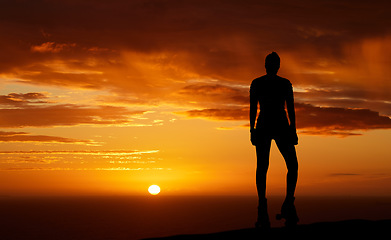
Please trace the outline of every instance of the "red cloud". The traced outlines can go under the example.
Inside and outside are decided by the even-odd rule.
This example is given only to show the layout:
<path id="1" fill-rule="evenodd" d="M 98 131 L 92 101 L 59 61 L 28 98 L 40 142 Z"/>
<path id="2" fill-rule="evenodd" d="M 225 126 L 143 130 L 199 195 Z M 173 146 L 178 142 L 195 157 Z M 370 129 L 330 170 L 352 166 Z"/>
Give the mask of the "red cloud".
<path id="1" fill-rule="evenodd" d="M 205 118 L 215 120 L 248 120 L 249 116 L 248 117 L 249 109 L 247 108 L 239 108 L 231 109 L 225 108 L 227 109 L 210 109 L 194 110 L 190 110 L 185 112 L 181 112 L 181 113 L 193 118 L 196 117 Z"/>
<path id="2" fill-rule="evenodd" d="M 50 42 L 45 42 L 40 45 L 32 46 L 31 49 L 32 52 L 39 52 L 43 53 L 45 52 L 58 53 L 63 50 L 71 47 L 75 47 L 76 45 L 75 43 L 71 44 Z"/>
<path id="3" fill-rule="evenodd" d="M 248 89 L 239 88 L 221 84 L 191 84 L 193 85 L 188 85 L 179 90 L 176 96 L 180 98 L 184 98 L 187 100 L 197 101 L 203 105 L 209 106 L 227 104 L 247 105 L 249 101 L 248 94 Z"/>
<path id="4" fill-rule="evenodd" d="M 298 111 L 303 110 L 298 117 L 298 127 L 316 132 L 313 128 L 334 132 L 338 129 L 362 129 L 389 128 L 388 118 L 375 113 L 390 114 L 390 74 L 389 61 L 391 53 L 389 31 L 390 19 L 386 12 L 378 9 L 389 9 L 390 3 L 386 1 L 376 4 L 359 3 L 355 8 L 342 2 L 343 11 L 339 11 L 334 4 L 322 4 L 315 0 L 293 4 L 288 0 L 277 3 L 257 1 L 201 1 L 196 4 L 186 1 L 164 1 L 152 2 L 119 0 L 114 3 L 103 2 L 35 1 L 8 1 L 0 11 L 3 20 L 0 24 L 6 34 L 0 39 L 0 52 L 7 57 L 0 59 L 0 73 L 6 80 L 27 82 L 31 84 L 96 89 L 107 89 L 113 93 L 112 99 L 125 102 L 138 103 L 142 102 L 158 104 L 165 101 L 181 105 L 186 102 L 194 102 L 205 110 L 194 110 L 187 112 L 188 116 L 230 120 L 247 120 L 248 90 L 225 86 L 220 83 L 249 84 L 250 80 L 263 72 L 264 56 L 272 50 L 279 51 L 282 60 L 280 73 L 292 80 L 294 86 L 321 88 L 325 86 L 338 90 L 347 85 L 357 87 L 354 91 L 313 92 L 299 95 L 297 100 L 313 104 L 305 106 L 298 104 Z M 67 104 L 37 108 L 31 106 L 20 109 L 1 109 L 0 114 L 0 127 L 47 126 L 62 125 L 127 123 L 127 116 L 135 113 L 123 108 L 79 106 Z M 45 99 L 30 99 L 10 95 L 0 97 L 0 103 L 10 106 L 28 105 Z M 194 79 L 215 79 L 216 85 L 194 84 L 183 88 L 183 84 Z M 270 28 L 272 22 L 279 22 L 278 30 Z M 336 107 L 332 108 L 315 107 L 315 105 Z M 372 109 L 365 111 L 354 108 Z M 333 12 L 333 19 L 328 17 Z"/>

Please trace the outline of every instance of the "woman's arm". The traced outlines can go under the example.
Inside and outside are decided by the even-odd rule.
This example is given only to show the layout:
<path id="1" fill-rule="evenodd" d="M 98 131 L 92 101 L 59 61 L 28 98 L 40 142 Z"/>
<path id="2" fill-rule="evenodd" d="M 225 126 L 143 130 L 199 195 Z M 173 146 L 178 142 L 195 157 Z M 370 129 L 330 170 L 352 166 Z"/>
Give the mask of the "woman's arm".
<path id="1" fill-rule="evenodd" d="M 288 116 L 289 118 L 290 126 L 292 129 L 296 129 L 296 119 L 295 114 L 294 99 L 292 87 L 291 86 L 286 100 Z"/>
<path id="2" fill-rule="evenodd" d="M 290 127 L 294 129 L 296 129 L 296 120 L 295 115 L 294 102 L 293 98 L 286 100 L 287 103 L 287 107 L 288 115 L 290 123 Z"/>
<path id="3" fill-rule="evenodd" d="M 249 113 L 250 121 L 250 131 L 252 131 L 255 127 L 256 115 L 257 117 L 258 102 L 256 97 L 255 94 L 251 88 L 250 89 L 250 115 Z"/>
<path id="4" fill-rule="evenodd" d="M 291 140 L 294 145 L 297 145 L 298 143 L 298 138 L 296 130 L 296 121 L 294 104 L 294 100 L 292 87 L 290 85 L 290 88 L 287 99 L 286 100 L 287 109 L 290 125 L 291 136 L 292 136 Z"/>
<path id="5" fill-rule="evenodd" d="M 258 105 L 258 101 L 254 93 L 250 90 L 250 134 L 250 139 L 253 146 L 254 144 L 254 147 L 257 143 L 257 140 L 255 130 L 254 132 L 256 118 L 257 116 Z"/>

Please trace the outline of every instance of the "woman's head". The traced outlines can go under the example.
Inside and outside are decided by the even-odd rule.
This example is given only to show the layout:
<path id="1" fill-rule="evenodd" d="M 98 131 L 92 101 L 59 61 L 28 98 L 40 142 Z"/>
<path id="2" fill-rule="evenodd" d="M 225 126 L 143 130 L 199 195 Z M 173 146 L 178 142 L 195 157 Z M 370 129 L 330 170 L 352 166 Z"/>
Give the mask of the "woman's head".
<path id="1" fill-rule="evenodd" d="M 273 52 L 266 56 L 265 62 L 265 66 L 267 74 L 277 74 L 278 71 L 280 67 L 280 59 L 277 53 L 275 52 Z"/>

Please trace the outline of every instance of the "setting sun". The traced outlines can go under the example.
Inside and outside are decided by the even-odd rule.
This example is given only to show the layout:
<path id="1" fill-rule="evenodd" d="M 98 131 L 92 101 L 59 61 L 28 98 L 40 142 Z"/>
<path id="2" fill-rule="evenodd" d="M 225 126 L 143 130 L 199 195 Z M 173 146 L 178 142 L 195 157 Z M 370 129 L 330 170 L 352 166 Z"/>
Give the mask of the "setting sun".
<path id="1" fill-rule="evenodd" d="M 311 224 L 321 231 L 324 222 L 329 235 L 335 232 L 333 221 L 348 221 L 334 226 L 354 233 L 375 229 L 373 236 L 384 226 L 391 229 L 391 66 L 391 0 L 362 1 L 336 0 L 312 1 L 263 1 L 245 0 L 241 1 L 119 0 L 110 1 L 46 0 L 0 0 L 0 123 L 0 239 L 99 239 L 148 239 L 181 235 L 226 232 L 213 236 L 224 238 L 233 234 L 239 238 L 255 238 L 254 223 L 261 228 L 273 228 L 267 235 L 289 235 L 279 229 L 289 217 L 288 226 L 299 224 L 297 238 L 312 234 Z M 266 57 L 274 51 L 279 56 L 272 68 L 266 62 Z M 276 220 L 276 214 L 281 214 L 282 220 Z"/>
<path id="2" fill-rule="evenodd" d="M 152 195 L 156 195 L 160 193 L 160 187 L 157 185 L 152 185 L 148 188 L 148 192 Z"/>

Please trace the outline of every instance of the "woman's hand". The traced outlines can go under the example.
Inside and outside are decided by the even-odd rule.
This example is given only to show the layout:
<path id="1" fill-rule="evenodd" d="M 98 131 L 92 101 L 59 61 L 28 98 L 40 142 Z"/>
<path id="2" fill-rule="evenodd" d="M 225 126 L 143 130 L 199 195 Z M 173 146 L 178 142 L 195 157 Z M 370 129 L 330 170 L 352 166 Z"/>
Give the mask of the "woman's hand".
<path id="1" fill-rule="evenodd" d="M 257 136 L 256 131 L 255 129 L 251 129 L 250 132 L 250 140 L 252 144 L 252 145 L 256 146 L 257 140 Z"/>
<path id="2" fill-rule="evenodd" d="M 291 127 L 289 131 L 290 131 L 289 134 L 291 142 L 295 145 L 298 145 L 298 137 L 296 129 L 297 128 Z"/>

